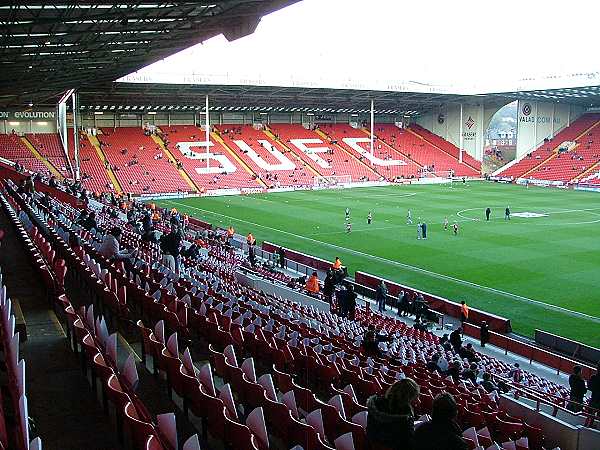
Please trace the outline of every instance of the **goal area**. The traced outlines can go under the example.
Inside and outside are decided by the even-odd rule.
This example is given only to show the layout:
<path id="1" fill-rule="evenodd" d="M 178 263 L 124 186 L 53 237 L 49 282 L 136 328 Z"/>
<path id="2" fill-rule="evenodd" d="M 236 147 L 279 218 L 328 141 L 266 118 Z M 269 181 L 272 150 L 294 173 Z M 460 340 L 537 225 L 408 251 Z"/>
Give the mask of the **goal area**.
<path id="1" fill-rule="evenodd" d="M 434 178 L 445 179 L 451 181 L 454 177 L 455 179 L 455 175 L 453 170 L 448 170 L 440 171 L 442 170 L 433 171 L 425 170 L 423 171 L 422 172 L 422 177 L 429 178 Z"/>
<path id="2" fill-rule="evenodd" d="M 341 188 L 351 184 L 352 180 L 351 175 L 340 175 L 338 176 L 316 176 L 314 179 L 314 188 Z"/>

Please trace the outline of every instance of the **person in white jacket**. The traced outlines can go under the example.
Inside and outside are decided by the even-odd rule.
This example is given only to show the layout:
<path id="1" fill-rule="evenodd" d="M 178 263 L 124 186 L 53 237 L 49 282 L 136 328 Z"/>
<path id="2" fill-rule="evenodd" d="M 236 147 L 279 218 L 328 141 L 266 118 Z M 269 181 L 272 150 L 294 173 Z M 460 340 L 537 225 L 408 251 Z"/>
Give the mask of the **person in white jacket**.
<path id="1" fill-rule="evenodd" d="M 121 260 L 129 260 L 137 255 L 137 250 L 125 251 L 120 249 L 120 239 L 122 231 L 119 227 L 114 227 L 104 238 L 98 253 L 108 259 Z"/>

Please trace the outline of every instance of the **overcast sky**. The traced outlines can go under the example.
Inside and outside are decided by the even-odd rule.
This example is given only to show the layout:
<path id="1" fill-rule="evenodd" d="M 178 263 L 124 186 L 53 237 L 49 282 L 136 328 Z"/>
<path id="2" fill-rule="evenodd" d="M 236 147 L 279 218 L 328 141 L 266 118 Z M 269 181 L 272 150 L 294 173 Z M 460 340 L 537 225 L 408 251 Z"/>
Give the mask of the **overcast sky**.
<path id="1" fill-rule="evenodd" d="M 435 90 L 455 92 L 487 92 L 513 89 L 517 86 L 529 89 L 583 85 L 579 80 L 569 83 L 541 78 L 548 76 L 600 71 L 600 52 L 596 51 L 600 3 L 588 0 L 571 0 L 567 2 L 531 0 L 476 1 L 466 0 L 445 1 L 437 0 L 304 0 L 263 18 L 254 34 L 233 42 L 219 36 L 138 71 L 130 80 L 142 78 L 159 82 L 213 82 L 227 84 L 303 85 L 335 88 L 348 87 L 397 90 L 415 90 L 414 82 L 436 85 Z M 524 78 L 538 78 L 534 84 L 516 83 Z"/>

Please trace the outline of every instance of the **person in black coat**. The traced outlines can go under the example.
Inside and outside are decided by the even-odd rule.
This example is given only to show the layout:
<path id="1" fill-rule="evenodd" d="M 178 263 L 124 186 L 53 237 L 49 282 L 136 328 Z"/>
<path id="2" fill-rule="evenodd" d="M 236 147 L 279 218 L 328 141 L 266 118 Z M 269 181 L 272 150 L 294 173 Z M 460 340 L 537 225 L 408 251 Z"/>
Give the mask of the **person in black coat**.
<path id="1" fill-rule="evenodd" d="M 374 395 L 367 400 L 368 415 L 367 420 L 367 442 L 375 448 L 383 447 L 395 450 L 413 450 L 414 414 L 412 404 L 419 396 L 419 386 L 415 381 L 409 378 L 405 378 L 394 383 L 383 396 Z"/>
<path id="2" fill-rule="evenodd" d="M 96 213 L 92 210 L 87 217 L 81 224 L 82 227 L 88 231 L 95 230 L 99 231 L 99 228 L 95 218 L 96 218 Z"/>
<path id="3" fill-rule="evenodd" d="M 350 320 L 354 320 L 355 318 L 356 303 L 357 295 L 354 291 L 354 288 L 352 284 L 348 284 L 346 287 L 346 299 L 345 297 L 347 315 Z"/>
<path id="4" fill-rule="evenodd" d="M 486 221 L 489 221 L 490 220 L 491 210 L 488 206 L 485 211 Z"/>
<path id="5" fill-rule="evenodd" d="M 256 263 L 256 257 L 254 247 L 254 245 L 250 245 L 248 249 L 248 259 L 252 267 L 255 267 Z"/>
<path id="6" fill-rule="evenodd" d="M 485 347 L 486 344 L 489 340 L 490 335 L 489 331 L 489 327 L 486 321 L 482 321 L 482 323 L 480 329 L 480 341 L 481 347 Z"/>
<path id="7" fill-rule="evenodd" d="M 329 269 L 327 272 L 324 282 L 323 289 L 323 293 L 326 299 L 329 303 L 331 303 L 333 294 L 334 292 L 334 277 L 332 271 Z"/>
<path id="8" fill-rule="evenodd" d="M 285 250 L 282 248 L 284 247 L 279 247 L 278 252 L 279 260 L 279 264 L 281 268 L 285 268 Z"/>
<path id="9" fill-rule="evenodd" d="M 437 395 L 433 402 L 432 415 L 432 420 L 421 424 L 415 431 L 415 450 L 468 450 L 469 446 L 461 437 L 462 432 L 456 421 L 458 412 L 458 408 L 455 400 L 453 396 L 446 391 Z"/>
<path id="10" fill-rule="evenodd" d="M 452 346 L 456 352 L 459 352 L 462 346 L 462 329 L 463 328 L 459 327 L 457 329 L 453 331 L 450 335 L 449 341 Z"/>
<path id="11" fill-rule="evenodd" d="M 581 376 L 582 366 L 575 366 L 572 373 L 569 378 L 569 385 L 571 389 L 569 399 L 571 400 L 566 408 L 573 412 L 578 412 L 582 410 L 582 406 L 580 404 L 584 402 L 584 397 L 587 391 L 587 388 L 585 382 Z"/>

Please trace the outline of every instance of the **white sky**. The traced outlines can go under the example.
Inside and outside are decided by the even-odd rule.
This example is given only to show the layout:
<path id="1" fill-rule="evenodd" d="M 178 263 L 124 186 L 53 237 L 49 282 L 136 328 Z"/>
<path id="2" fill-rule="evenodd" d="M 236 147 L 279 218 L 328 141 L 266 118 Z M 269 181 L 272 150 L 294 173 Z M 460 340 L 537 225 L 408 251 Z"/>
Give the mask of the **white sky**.
<path id="1" fill-rule="evenodd" d="M 233 42 L 219 36 L 149 66 L 120 80 L 147 82 L 241 84 L 420 91 L 466 93 L 592 85 L 600 84 L 600 76 L 570 77 L 578 73 L 600 72 L 600 54 L 597 50 L 597 21 L 600 11 L 600 2 L 585 0 L 556 1 L 528 0 L 453 0 L 304 0 L 263 18 L 254 34 Z M 436 87 L 422 86 L 413 82 L 430 84 Z M 550 80 L 547 75 L 563 75 Z M 524 77 L 537 80 L 523 82 Z"/>

